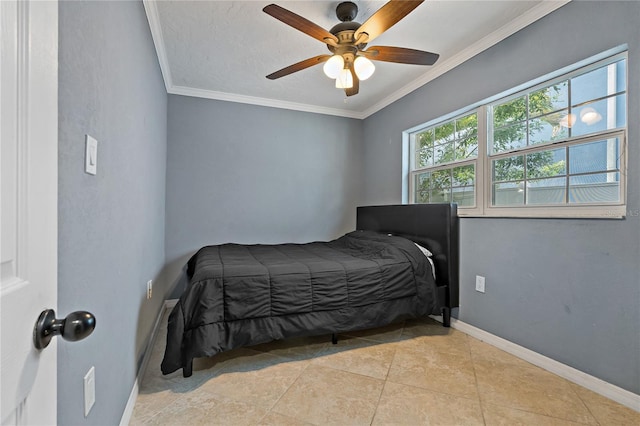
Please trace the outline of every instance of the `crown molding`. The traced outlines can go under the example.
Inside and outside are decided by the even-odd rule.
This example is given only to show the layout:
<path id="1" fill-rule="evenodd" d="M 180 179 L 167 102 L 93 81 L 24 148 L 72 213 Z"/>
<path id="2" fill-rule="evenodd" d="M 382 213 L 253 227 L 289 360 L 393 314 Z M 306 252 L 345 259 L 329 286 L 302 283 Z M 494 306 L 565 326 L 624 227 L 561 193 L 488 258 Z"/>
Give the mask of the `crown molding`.
<path id="1" fill-rule="evenodd" d="M 337 116 L 348 118 L 362 119 L 365 118 L 361 112 L 320 106 L 279 100 L 275 99 L 250 96 L 230 93 L 213 91 L 202 89 L 174 85 L 166 91 L 172 94 L 210 99 L 248 104 L 306 112 Z"/>
<path id="2" fill-rule="evenodd" d="M 169 62 L 166 52 L 162 29 L 159 17 L 159 13 L 156 5 L 156 1 L 150 0 L 143 0 L 143 4 L 147 17 L 158 60 L 165 85 L 165 88 L 168 92 L 173 85 Z"/>
<path id="3" fill-rule="evenodd" d="M 430 69 L 417 79 L 399 89 L 363 111 L 357 111 L 285 101 L 274 99 L 249 96 L 174 85 L 172 79 L 158 12 L 155 0 L 143 0 L 143 2 L 157 54 L 167 93 L 209 99 L 241 103 L 315 113 L 358 119 L 364 119 L 421 87 L 522 29 L 570 2 L 572 0 L 544 0 L 520 16 Z"/>

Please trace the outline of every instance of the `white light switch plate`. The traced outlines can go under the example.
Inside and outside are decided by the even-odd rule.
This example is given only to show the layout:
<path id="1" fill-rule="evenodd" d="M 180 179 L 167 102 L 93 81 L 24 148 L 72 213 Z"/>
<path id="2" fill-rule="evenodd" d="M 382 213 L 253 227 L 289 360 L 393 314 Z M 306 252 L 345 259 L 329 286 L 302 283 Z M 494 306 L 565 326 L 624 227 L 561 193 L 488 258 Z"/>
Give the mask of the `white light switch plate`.
<path id="1" fill-rule="evenodd" d="M 485 277 L 481 276 L 476 276 L 476 291 L 483 293 L 485 292 Z"/>
<path id="2" fill-rule="evenodd" d="M 95 402 L 95 368 L 93 365 L 88 372 L 84 377 L 84 414 L 86 418 Z"/>
<path id="3" fill-rule="evenodd" d="M 87 134 L 86 137 L 85 163 L 85 172 L 92 175 L 97 175 L 97 147 L 98 143 L 96 139 Z"/>

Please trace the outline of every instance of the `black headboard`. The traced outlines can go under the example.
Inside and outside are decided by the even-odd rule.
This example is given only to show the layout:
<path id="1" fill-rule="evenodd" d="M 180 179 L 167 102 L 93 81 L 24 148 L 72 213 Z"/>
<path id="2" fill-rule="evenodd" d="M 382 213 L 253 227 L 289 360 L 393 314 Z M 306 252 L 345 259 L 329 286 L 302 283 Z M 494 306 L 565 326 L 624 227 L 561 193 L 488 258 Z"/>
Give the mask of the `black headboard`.
<path id="1" fill-rule="evenodd" d="M 366 230 L 418 236 L 429 242 L 428 248 L 434 255 L 433 259 L 436 267 L 436 277 L 438 285 L 448 285 L 448 301 L 450 307 L 459 307 L 459 246 L 457 204 L 414 204 L 407 205 L 362 206 L 357 208 L 357 230 Z"/>

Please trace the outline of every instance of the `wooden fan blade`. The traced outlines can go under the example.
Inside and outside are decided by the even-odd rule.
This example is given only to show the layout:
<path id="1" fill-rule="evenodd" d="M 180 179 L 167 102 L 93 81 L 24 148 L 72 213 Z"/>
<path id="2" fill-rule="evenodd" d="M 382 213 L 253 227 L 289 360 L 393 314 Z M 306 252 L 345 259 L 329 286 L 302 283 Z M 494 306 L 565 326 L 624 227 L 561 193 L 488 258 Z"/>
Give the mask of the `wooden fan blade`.
<path id="1" fill-rule="evenodd" d="M 269 79 L 274 80 L 293 73 L 299 71 L 326 61 L 332 56 L 330 55 L 319 55 L 299 62 L 284 68 L 271 74 L 265 77 Z"/>
<path id="2" fill-rule="evenodd" d="M 312 22 L 286 9 L 274 4 L 271 4 L 263 8 L 264 12 L 292 27 L 324 43 L 335 45 L 338 43 L 338 38 L 323 28 Z"/>
<path id="3" fill-rule="evenodd" d="M 365 51 L 360 51 L 364 56 L 371 60 L 373 60 L 408 64 L 427 65 L 432 65 L 439 59 L 439 54 L 414 49 L 386 46 L 371 46 Z"/>
<path id="4" fill-rule="evenodd" d="M 357 41 L 361 34 L 365 33 L 369 36 L 360 42 L 364 43 L 368 43 L 401 20 L 425 0 L 391 0 L 377 11 L 357 29 L 353 37 Z"/>
<path id="5" fill-rule="evenodd" d="M 358 94 L 359 90 L 359 80 L 357 76 L 353 67 L 353 64 L 350 64 L 349 68 L 352 76 L 353 81 L 353 85 L 351 88 L 345 89 L 345 93 L 347 97 L 352 96 Z"/>

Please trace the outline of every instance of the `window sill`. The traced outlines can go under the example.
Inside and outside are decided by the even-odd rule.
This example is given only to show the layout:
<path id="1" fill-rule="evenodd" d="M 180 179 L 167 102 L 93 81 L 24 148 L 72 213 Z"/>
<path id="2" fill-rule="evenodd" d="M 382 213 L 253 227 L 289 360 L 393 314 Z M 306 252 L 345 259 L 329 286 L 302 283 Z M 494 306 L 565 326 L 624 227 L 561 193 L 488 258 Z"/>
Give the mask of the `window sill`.
<path id="1" fill-rule="evenodd" d="M 484 213 L 473 211 L 465 212 L 464 208 L 458 208 L 458 216 L 462 218 L 534 218 L 548 219 L 552 218 L 559 219 L 624 219 L 627 215 L 627 210 L 625 205 L 611 205 L 607 206 L 584 206 L 562 207 L 522 207 L 500 208 L 495 207 L 486 209 Z M 633 215 L 634 211 L 629 214 Z"/>

